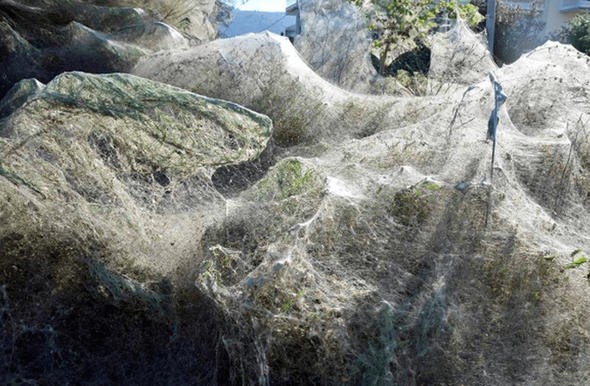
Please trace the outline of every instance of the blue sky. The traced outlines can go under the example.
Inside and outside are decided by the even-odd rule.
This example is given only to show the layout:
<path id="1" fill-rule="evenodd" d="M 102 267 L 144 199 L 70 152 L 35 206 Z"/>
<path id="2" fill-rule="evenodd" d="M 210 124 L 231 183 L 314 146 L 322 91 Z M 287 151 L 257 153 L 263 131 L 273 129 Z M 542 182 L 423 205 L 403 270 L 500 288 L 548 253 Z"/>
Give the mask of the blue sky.
<path id="1" fill-rule="evenodd" d="M 238 6 L 238 9 L 245 10 L 255 10 L 267 12 L 285 12 L 286 2 L 285 0 L 249 0 L 243 4 Z"/>

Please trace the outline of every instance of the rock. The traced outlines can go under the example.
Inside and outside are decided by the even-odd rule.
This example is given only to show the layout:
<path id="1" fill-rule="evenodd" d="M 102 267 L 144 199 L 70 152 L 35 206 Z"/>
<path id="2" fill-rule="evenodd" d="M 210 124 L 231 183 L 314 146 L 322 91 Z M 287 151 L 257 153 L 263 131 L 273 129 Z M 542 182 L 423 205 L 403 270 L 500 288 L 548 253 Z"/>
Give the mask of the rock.
<path id="1" fill-rule="evenodd" d="M 218 332 L 207 300 L 194 287 L 195 253 L 200 250 L 198 241 L 207 223 L 225 214 L 225 200 L 215 189 L 209 176 L 220 166 L 255 160 L 267 145 L 272 129 L 270 119 L 229 102 L 194 95 L 187 91 L 124 74 L 96 75 L 75 72 L 62 74 L 41 88 L 36 80 L 21 81 L 1 104 L 13 112 L 1 122 L 0 133 L 0 269 L 0 364 L 0 383 L 7 384 L 24 378 L 47 384 L 67 382 L 114 383 L 117 379 L 139 384 L 178 383 L 214 384 L 219 382 L 211 371 L 215 361 L 214 349 Z"/>
<path id="2" fill-rule="evenodd" d="M 186 38 L 172 27 L 162 22 L 153 22 L 148 24 L 146 23 L 127 27 L 111 35 L 111 38 L 116 41 L 120 41 L 138 45 L 145 48 L 155 51 L 173 49 L 179 49 L 188 48 L 189 44 Z"/>
<path id="3" fill-rule="evenodd" d="M 33 0 L 22 3 L 18 3 L 11 0 L 0 1 L 0 52 L 6 52 L 0 58 L 0 66 L 2 73 L 0 80 L 0 98 L 17 82 L 26 78 L 35 78 L 43 82 L 48 82 L 60 72 L 76 70 L 97 73 L 122 72 L 128 71 L 143 54 L 166 48 L 188 48 L 188 40 L 172 27 L 156 21 L 142 9 L 125 7 L 106 7 L 80 3 L 48 1 L 44 2 Z"/>
<path id="4" fill-rule="evenodd" d="M 196 185 L 191 187 L 191 181 L 199 176 L 199 168 L 220 166 L 255 159 L 265 147 L 271 132 L 269 119 L 230 103 L 206 98 L 128 75 L 121 74 L 98 76 L 81 73 L 67 73 L 57 77 L 35 95 L 33 100 L 14 112 L 0 131 L 10 142 L 27 141 L 29 136 L 39 137 L 48 143 L 31 145 L 42 149 L 38 155 L 48 163 L 37 164 L 37 168 L 52 170 L 61 155 L 57 154 L 66 144 L 60 142 L 63 137 L 81 139 L 85 145 L 79 149 L 85 153 L 81 157 L 87 165 L 101 166 L 88 174 L 74 174 L 79 167 L 61 160 L 58 167 L 72 171 L 62 176 L 73 190 L 89 188 L 93 191 L 77 191 L 84 200 L 100 203 L 120 203 L 132 198 L 134 203 L 155 212 L 178 211 L 187 207 L 212 204 L 206 199 L 201 203 Z M 47 198 L 63 191 L 42 178 L 38 180 L 31 177 L 26 179 Z M 125 194 L 121 196 L 111 190 L 106 182 L 112 172 L 126 182 Z M 171 190 L 170 179 L 174 179 L 179 189 L 175 196 L 159 195 L 162 187 Z M 77 117 L 80 109 L 88 113 L 83 118 Z M 59 126 L 60 135 L 51 134 Z M 104 179 L 95 181 L 100 174 Z M 4 159 L 6 168 L 9 161 Z M 148 182 L 151 188 L 145 189 Z"/>
<path id="5" fill-rule="evenodd" d="M 40 92 L 44 87 L 46 86 L 35 79 L 26 79 L 19 82 L 12 87 L 3 99 L 0 100 L 0 118 L 7 117 L 29 100 Z"/>
<path id="6" fill-rule="evenodd" d="M 44 6 L 56 7 L 54 12 L 60 12 L 64 13 L 63 17 L 69 20 L 77 22 L 91 29 L 107 34 L 114 33 L 131 26 L 140 25 L 146 23 L 150 23 L 154 21 L 148 12 L 141 8 L 132 7 L 121 4 L 112 4 L 108 6 L 93 5 L 99 1 L 82 1 L 69 6 L 56 3 L 47 2 Z M 30 20 L 38 22 L 40 20 Z"/>
<path id="7" fill-rule="evenodd" d="M 192 0 L 108 0 L 107 3 L 112 6 L 122 7 L 127 6 L 133 6 L 148 10 L 158 19 L 170 25 L 188 35 L 194 40 L 200 43 L 207 42 L 217 37 L 217 29 L 215 23 L 216 18 L 220 12 L 224 12 L 227 6 L 225 2 L 213 0 L 200 0 L 196 1 Z M 99 0 L 86 0 L 91 3 L 99 3 Z"/>

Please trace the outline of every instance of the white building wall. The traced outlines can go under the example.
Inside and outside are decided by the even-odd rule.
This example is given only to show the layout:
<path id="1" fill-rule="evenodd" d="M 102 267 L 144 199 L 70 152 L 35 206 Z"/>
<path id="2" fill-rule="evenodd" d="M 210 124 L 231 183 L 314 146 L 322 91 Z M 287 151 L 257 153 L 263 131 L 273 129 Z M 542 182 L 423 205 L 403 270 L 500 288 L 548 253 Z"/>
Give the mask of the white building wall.
<path id="1" fill-rule="evenodd" d="M 578 13 L 590 11 L 590 1 L 586 0 L 498 0 L 501 4 L 520 8 L 526 13 L 524 17 L 511 26 L 507 26 L 501 23 L 496 24 L 496 37 L 495 54 L 502 60 L 510 62 L 517 59 L 519 55 L 532 49 L 550 39 L 555 39 L 562 27 Z M 538 16 L 526 15 L 529 11 L 538 10 Z"/>

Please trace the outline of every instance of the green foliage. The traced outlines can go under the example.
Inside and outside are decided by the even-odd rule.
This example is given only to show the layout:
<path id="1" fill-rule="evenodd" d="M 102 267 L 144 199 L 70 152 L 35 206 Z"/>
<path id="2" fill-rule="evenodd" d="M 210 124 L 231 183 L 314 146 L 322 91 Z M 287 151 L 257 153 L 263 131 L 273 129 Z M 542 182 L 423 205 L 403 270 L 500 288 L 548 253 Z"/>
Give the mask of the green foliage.
<path id="1" fill-rule="evenodd" d="M 475 5 L 456 0 L 437 1 L 429 0 L 370 0 L 372 8 L 367 14 L 369 20 L 369 29 L 379 31 L 379 36 L 374 42 L 375 47 L 381 48 L 379 72 L 383 75 L 385 71 L 385 61 L 389 52 L 393 46 L 405 39 L 422 40 L 431 29 L 436 26 L 435 17 L 445 14 L 452 18 L 457 16 L 463 18 L 471 25 L 475 25 L 482 21 L 483 17 L 479 13 Z M 348 0 L 359 7 L 363 5 L 363 0 Z"/>
<path id="2" fill-rule="evenodd" d="M 314 195 L 319 195 L 319 190 L 320 186 L 317 182 L 317 175 L 313 170 L 308 168 L 297 159 L 288 159 L 278 163 L 265 179 L 261 180 L 258 185 L 259 199 L 285 200 L 291 197 L 310 193 Z"/>
<path id="3" fill-rule="evenodd" d="M 437 184 L 433 182 L 427 181 L 422 184 L 423 188 L 429 191 L 437 191 L 441 189 L 441 187 Z"/>
<path id="4" fill-rule="evenodd" d="M 590 56 L 590 14 L 579 14 L 574 17 L 563 29 L 560 34 L 560 37 L 565 41 L 573 45 L 576 49 Z"/>
<path id="5" fill-rule="evenodd" d="M 277 174 L 277 182 L 281 192 L 281 199 L 300 194 L 312 183 L 313 177 L 313 173 L 310 169 L 304 172 L 300 161 L 296 160 L 289 160 L 279 170 Z"/>
<path id="6" fill-rule="evenodd" d="M 576 257 L 581 251 L 580 249 L 576 249 L 576 250 L 572 252 L 570 256 L 572 257 L 572 262 L 563 266 L 563 269 L 571 269 L 576 268 L 587 262 L 588 262 L 588 258 L 585 256 L 581 255 L 576 258 Z"/>
<path id="7" fill-rule="evenodd" d="M 466 21 L 468 25 L 472 26 L 476 26 L 484 20 L 484 16 L 479 13 L 477 6 L 463 1 L 442 1 L 437 4 L 438 8 L 437 13 L 444 13 L 448 14 L 451 19 L 454 16 L 458 17 Z"/>
<path id="8" fill-rule="evenodd" d="M 281 312 L 286 313 L 290 312 L 293 308 L 294 304 L 300 299 L 304 297 L 305 293 L 305 289 L 300 289 L 297 293 L 294 297 L 294 298 L 284 301 L 282 305 L 281 306 Z"/>
<path id="9" fill-rule="evenodd" d="M 397 73 L 392 78 L 400 84 L 403 89 L 407 91 L 411 94 L 416 96 L 425 95 L 427 88 L 428 84 L 428 80 L 427 76 L 419 72 L 415 73 L 412 73 L 406 70 L 402 69 L 397 71 Z"/>

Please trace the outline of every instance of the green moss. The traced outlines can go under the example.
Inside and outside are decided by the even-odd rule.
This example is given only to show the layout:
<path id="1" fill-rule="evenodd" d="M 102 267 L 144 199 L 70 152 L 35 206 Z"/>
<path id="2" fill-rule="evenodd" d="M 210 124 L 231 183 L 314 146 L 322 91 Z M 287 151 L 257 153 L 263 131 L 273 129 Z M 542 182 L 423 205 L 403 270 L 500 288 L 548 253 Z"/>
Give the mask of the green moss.
<path id="1" fill-rule="evenodd" d="M 310 185 L 313 177 L 313 172 L 310 170 L 304 171 L 301 162 L 294 160 L 290 160 L 284 164 L 282 168 L 279 169 L 277 176 L 277 182 L 281 192 L 281 198 L 284 198 L 300 194 Z"/>
<path id="2" fill-rule="evenodd" d="M 267 177 L 258 184 L 258 191 L 261 196 L 278 200 L 284 200 L 291 197 L 308 193 L 315 193 L 319 194 L 321 187 L 319 183 L 317 173 L 312 169 L 308 168 L 300 161 L 296 159 L 288 159 L 277 164 Z"/>

